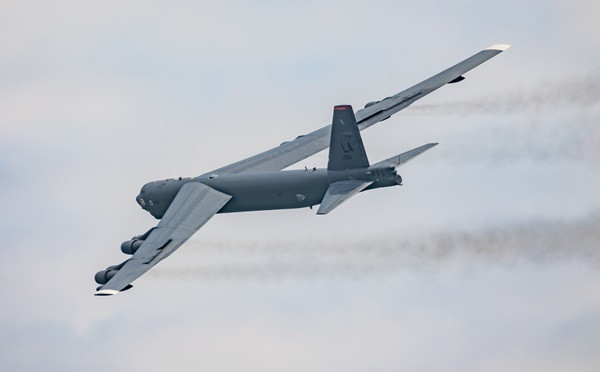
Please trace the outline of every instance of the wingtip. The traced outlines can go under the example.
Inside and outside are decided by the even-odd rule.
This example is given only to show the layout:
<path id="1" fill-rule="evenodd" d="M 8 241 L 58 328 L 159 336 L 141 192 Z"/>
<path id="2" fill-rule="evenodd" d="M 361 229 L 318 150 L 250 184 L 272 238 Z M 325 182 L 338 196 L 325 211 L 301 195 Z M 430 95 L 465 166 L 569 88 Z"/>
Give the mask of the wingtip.
<path id="1" fill-rule="evenodd" d="M 503 51 L 511 47 L 513 45 L 507 44 L 495 44 L 485 49 L 488 50 L 494 50 Z"/>
<path id="2" fill-rule="evenodd" d="M 100 289 L 102 290 L 98 290 L 95 294 L 95 296 L 110 296 L 115 294 L 119 292 L 120 291 L 115 290 L 105 289 Z"/>

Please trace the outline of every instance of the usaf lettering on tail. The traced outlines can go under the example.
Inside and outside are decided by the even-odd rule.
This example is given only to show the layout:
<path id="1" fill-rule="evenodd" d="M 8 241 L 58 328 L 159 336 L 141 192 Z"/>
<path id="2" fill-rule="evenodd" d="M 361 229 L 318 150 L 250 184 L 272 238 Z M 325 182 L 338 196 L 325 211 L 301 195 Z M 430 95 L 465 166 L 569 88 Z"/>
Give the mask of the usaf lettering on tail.
<path id="1" fill-rule="evenodd" d="M 374 164 L 370 164 L 359 132 L 389 117 L 444 85 L 461 81 L 465 73 L 507 49 L 509 45 L 498 44 L 483 50 L 459 63 L 408 89 L 379 101 L 368 102 L 365 107 L 355 113 L 350 105 L 338 105 L 334 107 L 331 124 L 267 151 L 196 177 L 164 180 L 151 182 L 143 186 L 137 198 L 138 205 L 161 221 L 143 235 L 136 236 L 120 245 L 122 252 L 132 256 L 120 264 L 111 266 L 95 274 L 95 281 L 100 284 L 95 295 L 110 295 L 132 288 L 131 283 L 176 250 L 217 213 L 311 207 L 320 204 L 317 214 L 327 214 L 344 202 L 361 191 L 402 184 L 402 179 L 397 173 L 397 168 L 437 144 L 430 143 Z M 282 170 L 329 147 L 329 161 L 326 169 Z"/>

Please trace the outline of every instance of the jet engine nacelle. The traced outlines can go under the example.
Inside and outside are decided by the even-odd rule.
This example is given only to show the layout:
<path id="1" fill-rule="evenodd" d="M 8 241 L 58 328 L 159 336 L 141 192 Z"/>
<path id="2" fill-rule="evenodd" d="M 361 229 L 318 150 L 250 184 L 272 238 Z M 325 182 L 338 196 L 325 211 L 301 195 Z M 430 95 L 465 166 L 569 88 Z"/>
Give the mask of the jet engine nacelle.
<path id="1" fill-rule="evenodd" d="M 108 269 L 100 271 L 95 274 L 95 280 L 98 284 L 103 285 L 107 283 L 118 271 L 110 268 L 108 268 Z"/>
<path id="2" fill-rule="evenodd" d="M 121 245 L 121 251 L 126 254 L 131 255 L 133 255 L 142 244 L 143 240 L 136 239 L 132 239 L 124 242 Z"/>
<path id="3" fill-rule="evenodd" d="M 371 101 L 373 102 L 369 102 L 365 105 L 365 109 L 366 108 L 380 102 L 381 101 Z"/>
<path id="4" fill-rule="evenodd" d="M 402 181 L 403 183 L 402 177 L 400 175 L 396 175 L 396 180 L 395 178 L 397 185 L 403 186 L 402 185 Z"/>

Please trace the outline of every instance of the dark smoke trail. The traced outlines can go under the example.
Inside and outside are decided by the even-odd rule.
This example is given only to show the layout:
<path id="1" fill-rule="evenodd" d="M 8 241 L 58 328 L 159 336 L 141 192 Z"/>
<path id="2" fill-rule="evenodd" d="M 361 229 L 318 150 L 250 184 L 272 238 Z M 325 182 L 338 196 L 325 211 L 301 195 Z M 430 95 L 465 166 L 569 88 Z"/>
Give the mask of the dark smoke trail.
<path id="1" fill-rule="evenodd" d="M 595 268 L 600 268 L 600 214 L 573 222 L 547 221 L 537 221 L 521 225 L 495 227 L 479 232 L 446 232 L 411 238 L 401 238 L 394 236 L 376 241 L 345 242 L 330 244 L 319 242 L 302 242 L 294 241 L 275 243 L 241 242 L 226 241 L 220 242 L 190 242 L 185 249 L 195 254 L 194 260 L 199 264 L 174 269 L 158 268 L 150 274 L 160 278 L 180 278 L 206 280 L 253 280 L 296 278 L 361 278 L 407 270 L 442 267 L 455 263 L 463 265 L 478 261 L 491 265 L 503 265 L 526 261 L 540 264 L 573 260 L 579 260 Z"/>
<path id="2" fill-rule="evenodd" d="M 448 102 L 437 104 L 418 104 L 410 107 L 406 112 L 410 114 L 422 115 L 457 114 L 461 115 L 470 114 L 493 113 L 509 113 L 527 111 L 538 111 L 559 109 L 572 107 L 577 108 L 585 108 L 597 105 L 600 101 L 600 77 L 580 77 L 565 80 L 561 82 L 553 82 L 539 83 L 536 87 L 514 90 L 488 97 L 465 101 Z"/>

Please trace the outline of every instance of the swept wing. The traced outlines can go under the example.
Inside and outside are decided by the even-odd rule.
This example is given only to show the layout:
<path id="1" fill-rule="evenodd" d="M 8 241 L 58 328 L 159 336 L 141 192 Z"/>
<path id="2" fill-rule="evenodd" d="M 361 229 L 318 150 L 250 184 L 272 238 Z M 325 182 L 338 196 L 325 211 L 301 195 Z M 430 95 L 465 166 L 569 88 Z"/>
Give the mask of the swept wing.
<path id="1" fill-rule="evenodd" d="M 457 82 L 463 79 L 462 75 L 500 53 L 510 47 L 509 45 L 497 44 L 481 51 L 451 67 L 399 93 L 376 102 L 371 102 L 364 108 L 355 113 L 358 126 L 361 131 L 375 124 L 388 118 L 416 101 L 446 84 Z M 327 148 L 329 144 L 331 130 L 329 125 L 305 135 L 301 136 L 292 141 L 284 143 L 275 148 L 215 170 L 206 174 L 221 174 L 238 173 L 252 171 L 272 171 L 284 169 Z"/>
<path id="2" fill-rule="evenodd" d="M 225 194 L 198 182 L 191 182 L 185 184 L 180 190 L 160 222 L 150 233 L 141 246 L 129 260 L 125 262 L 116 274 L 105 284 L 98 289 L 96 295 L 112 295 L 126 288 L 136 279 L 172 253 L 186 241 L 230 200 L 231 195 Z"/>

